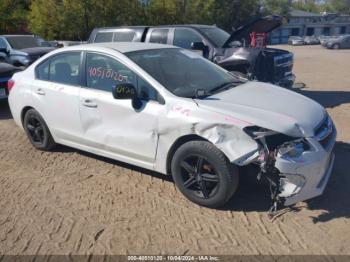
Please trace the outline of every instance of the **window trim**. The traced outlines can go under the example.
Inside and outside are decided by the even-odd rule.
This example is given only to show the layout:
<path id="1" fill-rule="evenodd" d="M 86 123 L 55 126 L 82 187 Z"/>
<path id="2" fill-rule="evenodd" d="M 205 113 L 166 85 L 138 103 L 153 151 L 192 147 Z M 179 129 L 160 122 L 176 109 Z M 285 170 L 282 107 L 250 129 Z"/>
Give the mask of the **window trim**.
<path id="1" fill-rule="evenodd" d="M 34 70 L 35 72 L 35 80 L 43 81 L 52 83 L 59 84 L 67 85 L 75 87 L 81 87 L 82 85 L 82 76 L 83 74 L 82 69 L 83 51 L 79 50 L 71 50 L 73 51 L 68 51 L 60 52 L 49 57 L 41 61 L 40 62 L 40 63 L 36 65 Z M 63 83 L 55 81 L 49 79 L 47 80 L 38 78 L 38 67 L 47 61 L 50 60 L 54 59 L 56 57 L 62 55 L 70 54 L 73 53 L 80 53 L 80 60 L 79 67 L 80 77 L 78 78 L 79 80 L 77 85 L 73 84 Z M 50 73 L 51 61 L 49 63 L 49 71 Z"/>
<path id="2" fill-rule="evenodd" d="M 81 88 L 88 90 L 92 90 L 100 92 L 108 93 L 112 94 L 111 93 L 110 91 L 102 90 L 100 89 L 87 87 L 87 55 L 88 53 L 101 55 L 115 60 L 119 63 L 131 70 L 136 76 L 140 78 L 153 88 L 157 93 L 158 100 L 150 100 L 147 102 L 156 102 L 162 105 L 165 105 L 165 100 L 164 98 L 156 88 L 141 76 L 133 70 L 131 68 L 118 58 L 112 55 L 105 53 L 97 51 L 87 50 L 86 49 L 83 53 L 82 65 L 83 69 L 81 70 L 82 74 L 81 74 L 83 78 L 81 84 Z"/>

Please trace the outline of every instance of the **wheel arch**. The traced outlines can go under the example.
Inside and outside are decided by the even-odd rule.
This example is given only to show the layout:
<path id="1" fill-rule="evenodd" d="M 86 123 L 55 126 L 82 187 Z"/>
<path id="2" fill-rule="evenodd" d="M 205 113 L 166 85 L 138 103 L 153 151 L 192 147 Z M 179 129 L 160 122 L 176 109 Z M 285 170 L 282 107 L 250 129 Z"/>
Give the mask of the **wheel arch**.
<path id="1" fill-rule="evenodd" d="M 184 144 L 191 141 L 206 141 L 211 143 L 210 141 L 198 135 L 194 134 L 187 134 L 189 135 L 185 135 L 178 138 L 176 140 L 171 146 L 168 152 L 166 160 L 166 172 L 167 174 L 171 174 L 171 163 L 174 155 L 178 148 L 182 146 Z"/>
<path id="2" fill-rule="evenodd" d="M 21 119 L 21 123 L 23 127 L 24 119 L 24 118 L 26 114 L 29 110 L 33 109 L 37 110 L 31 106 L 26 106 L 22 109 L 20 117 Z"/>

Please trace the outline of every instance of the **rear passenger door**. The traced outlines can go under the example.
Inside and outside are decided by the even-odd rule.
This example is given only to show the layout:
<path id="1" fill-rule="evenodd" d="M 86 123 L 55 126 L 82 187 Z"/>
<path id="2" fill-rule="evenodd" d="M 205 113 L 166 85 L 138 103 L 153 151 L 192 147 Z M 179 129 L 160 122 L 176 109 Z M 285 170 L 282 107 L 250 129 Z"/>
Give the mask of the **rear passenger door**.
<path id="1" fill-rule="evenodd" d="M 79 142 L 81 137 L 81 133 L 79 113 L 79 97 L 81 78 L 81 64 L 82 52 L 76 51 L 72 52 L 61 53 L 46 60 L 36 67 L 36 78 L 32 84 L 34 106 L 44 118 L 49 128 L 57 142 Z"/>

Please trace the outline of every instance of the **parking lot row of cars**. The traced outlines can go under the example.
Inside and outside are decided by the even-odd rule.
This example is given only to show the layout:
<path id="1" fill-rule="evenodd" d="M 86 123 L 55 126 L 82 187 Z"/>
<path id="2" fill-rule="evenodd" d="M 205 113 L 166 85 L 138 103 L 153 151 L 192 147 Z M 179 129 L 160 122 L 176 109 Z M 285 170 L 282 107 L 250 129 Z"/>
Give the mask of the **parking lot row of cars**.
<path id="1" fill-rule="evenodd" d="M 297 45 L 321 45 L 329 49 L 346 49 L 350 48 L 350 35 L 338 35 L 336 36 L 307 36 L 303 37 L 299 36 L 293 36 L 289 37 L 288 42 L 288 44 L 296 46 Z"/>

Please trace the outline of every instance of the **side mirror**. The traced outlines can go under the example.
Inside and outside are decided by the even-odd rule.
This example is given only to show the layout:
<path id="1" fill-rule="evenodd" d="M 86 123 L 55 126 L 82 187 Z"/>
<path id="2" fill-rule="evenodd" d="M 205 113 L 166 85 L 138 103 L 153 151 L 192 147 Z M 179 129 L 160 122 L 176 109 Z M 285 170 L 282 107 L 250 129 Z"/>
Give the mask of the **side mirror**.
<path id="1" fill-rule="evenodd" d="M 0 47 L 0 52 L 7 54 L 9 53 L 9 52 L 8 48 L 4 47 Z"/>
<path id="2" fill-rule="evenodd" d="M 202 42 L 192 42 L 191 45 L 191 49 L 195 50 L 199 50 L 204 51 L 206 49 L 206 45 Z"/>
<path id="3" fill-rule="evenodd" d="M 130 83 L 126 83 L 124 84 L 119 84 L 115 86 L 112 90 L 113 97 L 116 99 L 129 99 L 133 100 L 137 98 L 137 94 L 136 89 L 134 85 Z"/>

